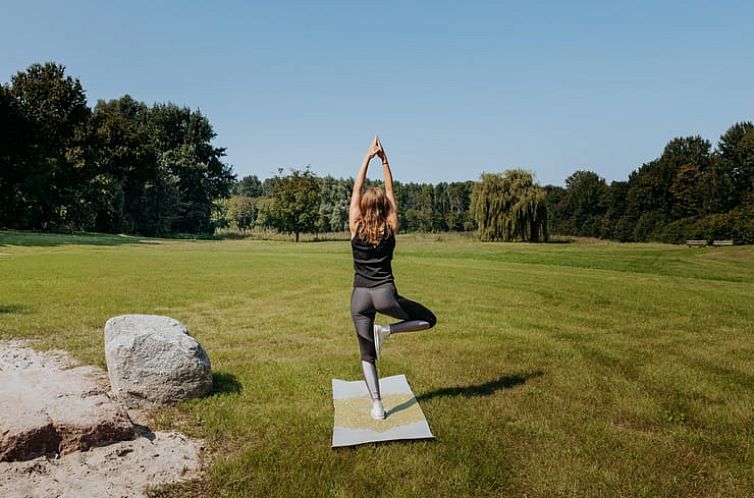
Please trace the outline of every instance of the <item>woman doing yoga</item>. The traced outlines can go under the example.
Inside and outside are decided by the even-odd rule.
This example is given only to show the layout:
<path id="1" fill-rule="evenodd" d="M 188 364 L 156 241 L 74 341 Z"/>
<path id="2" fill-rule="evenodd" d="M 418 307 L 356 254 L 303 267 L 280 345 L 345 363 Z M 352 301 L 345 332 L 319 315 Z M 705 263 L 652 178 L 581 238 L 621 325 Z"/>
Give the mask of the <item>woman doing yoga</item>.
<path id="1" fill-rule="evenodd" d="M 351 304 L 351 312 L 359 343 L 363 375 L 372 400 L 371 417 L 380 420 L 386 418 L 381 399 L 378 375 L 375 362 L 379 357 L 382 344 L 391 334 L 429 329 L 435 325 L 436 317 L 429 309 L 398 294 L 395 286 L 391 265 L 398 226 L 397 209 L 393 189 L 392 175 L 386 154 L 376 135 L 361 166 L 353 188 L 349 211 L 349 223 L 355 275 Z M 373 187 L 362 193 L 369 163 L 376 155 L 382 160 L 385 190 Z M 377 311 L 402 321 L 389 325 L 375 325 L 375 318 Z"/>

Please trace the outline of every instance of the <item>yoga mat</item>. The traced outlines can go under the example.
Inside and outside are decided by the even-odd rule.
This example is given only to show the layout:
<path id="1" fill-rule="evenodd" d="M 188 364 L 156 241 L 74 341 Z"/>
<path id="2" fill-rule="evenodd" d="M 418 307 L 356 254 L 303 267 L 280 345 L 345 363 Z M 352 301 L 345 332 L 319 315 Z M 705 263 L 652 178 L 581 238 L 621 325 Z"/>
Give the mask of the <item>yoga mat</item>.
<path id="1" fill-rule="evenodd" d="M 434 438 L 424 415 L 404 375 L 398 375 L 380 379 L 380 387 L 383 404 L 386 412 L 386 419 L 381 421 L 372 419 L 370 414 L 372 403 L 364 381 L 347 381 L 332 378 L 334 413 L 334 423 L 332 447 L 352 446 L 372 442 L 411 439 L 421 439 Z"/>

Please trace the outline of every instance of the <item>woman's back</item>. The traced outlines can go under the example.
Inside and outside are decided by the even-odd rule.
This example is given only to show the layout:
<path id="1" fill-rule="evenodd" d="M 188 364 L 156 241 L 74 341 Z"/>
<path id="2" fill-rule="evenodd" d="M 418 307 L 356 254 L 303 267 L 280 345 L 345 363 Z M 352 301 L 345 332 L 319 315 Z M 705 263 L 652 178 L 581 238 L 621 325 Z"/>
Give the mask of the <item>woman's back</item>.
<path id="1" fill-rule="evenodd" d="M 386 223 L 384 235 L 376 246 L 362 239 L 359 228 L 351 240 L 351 244 L 354 263 L 354 287 L 373 287 L 394 281 L 391 264 L 395 245 L 395 235 Z"/>

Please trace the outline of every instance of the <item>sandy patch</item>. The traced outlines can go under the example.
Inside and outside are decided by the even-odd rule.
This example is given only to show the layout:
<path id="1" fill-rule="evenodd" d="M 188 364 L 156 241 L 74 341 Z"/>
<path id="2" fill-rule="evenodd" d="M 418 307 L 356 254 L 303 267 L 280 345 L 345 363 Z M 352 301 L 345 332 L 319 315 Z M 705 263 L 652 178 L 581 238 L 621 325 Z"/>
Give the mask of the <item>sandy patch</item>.
<path id="1" fill-rule="evenodd" d="M 131 419 L 137 421 L 138 438 L 132 440 L 61 456 L 50 455 L 23 462 L 0 462 L 0 495 L 4 498 L 74 498 L 92 497 L 137 498 L 146 497 L 145 487 L 199 478 L 201 474 L 202 441 L 190 439 L 177 432 L 151 432 L 148 428 L 138 424 L 138 420 L 144 416 L 140 413 L 129 412 Z M 12 341 L 0 344 L 0 370 L 49 369 L 65 369 L 77 365 L 66 353 L 59 351 L 40 353 L 28 347 L 28 342 Z M 107 373 L 90 366 L 91 378 L 104 387 L 107 380 Z"/>

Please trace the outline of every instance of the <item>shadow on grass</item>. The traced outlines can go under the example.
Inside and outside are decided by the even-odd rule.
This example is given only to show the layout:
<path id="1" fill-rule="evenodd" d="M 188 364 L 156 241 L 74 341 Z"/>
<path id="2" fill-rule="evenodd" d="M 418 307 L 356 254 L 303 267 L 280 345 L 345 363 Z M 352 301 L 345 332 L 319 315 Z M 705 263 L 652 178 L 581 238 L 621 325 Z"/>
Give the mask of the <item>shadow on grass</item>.
<path id="1" fill-rule="evenodd" d="M 0 314 L 14 314 L 12 313 L 21 314 L 26 314 L 31 313 L 32 310 L 29 306 L 20 304 L 8 304 L 4 305 L 0 304 Z"/>
<path id="2" fill-rule="evenodd" d="M 492 395 L 499 390 L 512 388 L 522 384 L 533 378 L 543 375 L 543 371 L 535 371 L 523 374 L 509 375 L 503 376 L 495 380 L 487 382 L 483 384 L 459 387 L 451 387 L 443 388 L 417 396 L 417 401 L 424 401 L 439 397 L 453 396 L 472 397 L 479 397 Z"/>
<path id="3" fill-rule="evenodd" d="M 212 375 L 213 385 L 210 394 L 212 396 L 216 395 L 239 394 L 243 389 L 242 385 L 233 374 L 222 372 L 213 372 Z"/>
<path id="4" fill-rule="evenodd" d="M 157 244 L 156 240 L 138 236 L 107 234 L 85 232 L 69 234 L 63 233 L 11 230 L 0 230 L 0 246 L 46 247 L 65 245 L 85 245 L 112 246 L 130 244 Z"/>

